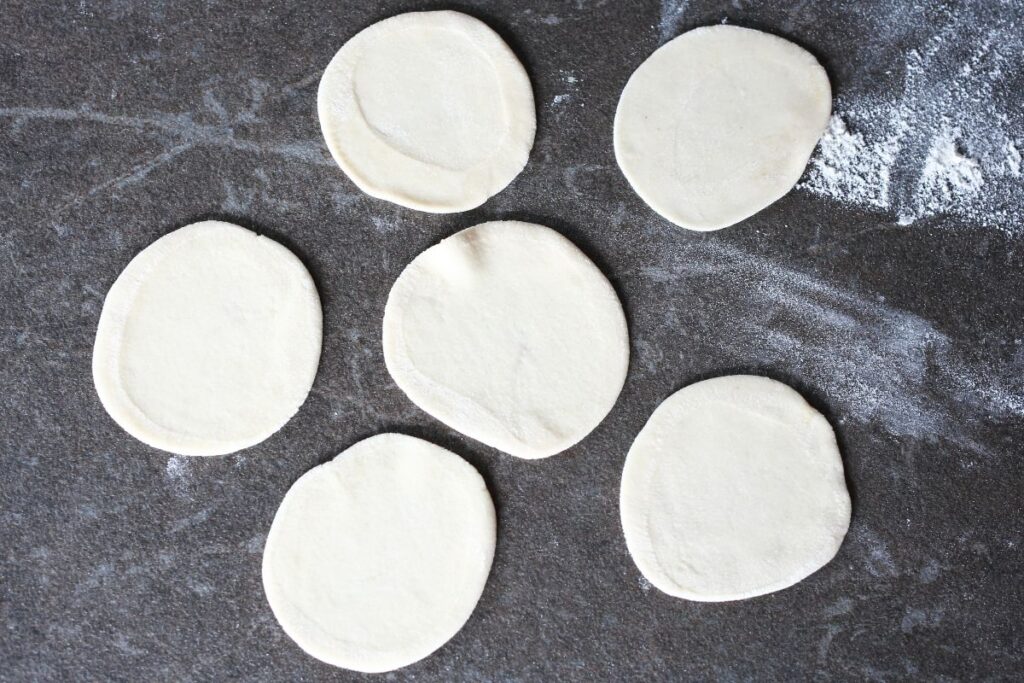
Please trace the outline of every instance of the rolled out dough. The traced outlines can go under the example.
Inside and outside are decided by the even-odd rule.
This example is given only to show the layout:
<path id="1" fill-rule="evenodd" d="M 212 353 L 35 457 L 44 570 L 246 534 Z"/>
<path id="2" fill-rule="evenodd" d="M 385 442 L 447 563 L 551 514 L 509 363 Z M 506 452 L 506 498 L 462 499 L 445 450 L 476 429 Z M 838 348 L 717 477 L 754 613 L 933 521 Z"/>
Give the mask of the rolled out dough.
<path id="1" fill-rule="evenodd" d="M 342 169 L 363 192 L 410 208 L 439 213 L 462 211 L 477 207 L 509 184 L 524 167 L 533 144 L 536 124 L 534 100 L 528 75 L 505 42 L 483 22 L 456 11 L 404 13 L 368 27 L 347 42 L 330 62 L 319 84 L 318 113 L 328 148 Z"/>
<path id="2" fill-rule="evenodd" d="M 621 483 L 621 515 L 628 549 L 641 572 L 654 586 L 673 596 L 700 601 L 728 601 L 756 596 L 789 587 L 824 566 L 836 553 L 849 526 L 851 507 L 836 439 L 828 421 L 791 388 L 773 380 L 751 376 L 725 376 L 693 384 L 672 395 L 658 407 L 636 439 L 627 456 Z"/>
<path id="3" fill-rule="evenodd" d="M 132 436 L 156 448 L 184 455 L 220 455 L 258 444 L 282 427 L 301 407 L 314 381 L 321 348 L 321 310 L 316 288 L 306 268 L 289 250 L 272 240 L 235 225 L 213 220 L 186 226 L 160 238 L 133 259 L 110 288 L 101 313 L 93 353 L 94 382 L 102 404 L 113 419 Z"/>
<path id="4" fill-rule="evenodd" d="M 331 665 L 368 673 L 389 671 L 420 661 L 448 641 L 467 622 L 481 595 L 492 563 L 496 534 L 495 511 L 483 479 L 471 465 L 447 450 L 416 438 L 395 434 L 382 434 L 359 442 L 335 458 L 300 477 L 284 497 L 271 526 L 263 555 L 263 582 L 269 604 L 285 632 L 307 653 Z"/>
<path id="5" fill-rule="evenodd" d="M 827 125 L 831 110 L 831 88 L 825 71 L 811 54 L 790 42 L 769 34 L 733 26 L 712 26 L 689 31 L 656 50 L 631 76 L 620 98 L 614 122 L 614 149 L 619 166 L 638 195 L 665 219 L 686 228 L 703 231 L 721 229 L 753 215 L 786 194 L 799 179 L 814 148 Z"/>
<path id="6" fill-rule="evenodd" d="M 409 264 L 393 286 L 385 310 L 383 326 L 384 359 L 393 378 L 414 403 L 450 427 L 498 449 L 523 458 L 547 457 L 566 449 L 586 436 L 612 408 L 625 380 L 630 350 L 624 313 L 612 287 L 594 264 L 572 243 L 553 230 L 536 224 L 507 221 L 481 224 L 458 233 L 422 253 Z"/>

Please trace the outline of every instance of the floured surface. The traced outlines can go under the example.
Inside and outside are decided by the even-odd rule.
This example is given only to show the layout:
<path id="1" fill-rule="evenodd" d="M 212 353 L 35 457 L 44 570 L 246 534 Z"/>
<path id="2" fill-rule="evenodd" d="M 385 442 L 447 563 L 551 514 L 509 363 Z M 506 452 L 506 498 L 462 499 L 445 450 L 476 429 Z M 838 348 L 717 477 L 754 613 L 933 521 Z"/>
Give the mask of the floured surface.
<path id="1" fill-rule="evenodd" d="M 529 223 L 507 221 L 482 224 L 457 233 L 419 255 L 403 272 L 390 292 L 383 322 L 383 348 L 388 369 L 398 385 L 421 408 L 457 430 L 511 454 L 528 458 L 548 457 L 569 447 L 587 435 L 611 409 L 622 387 L 628 365 L 629 347 L 625 318 L 613 288 L 592 262 L 569 241 L 549 228 Z"/>
<path id="2" fill-rule="evenodd" d="M 678 225 L 695 230 L 716 230 L 741 221 L 777 200 L 796 184 L 814 147 L 825 128 L 831 108 L 831 91 L 826 73 L 812 55 L 793 43 L 763 32 L 731 26 L 713 26 L 691 30 L 658 49 L 632 74 L 619 100 L 614 123 L 614 143 L 617 162 L 635 191 L 659 214 Z"/>
<path id="3" fill-rule="evenodd" d="M 189 225 L 159 239 L 133 259 L 110 288 L 100 317 L 93 355 L 93 370 L 97 393 L 110 416 L 130 434 L 156 448 L 186 455 L 221 455 L 254 445 L 277 431 L 301 406 L 314 381 L 321 348 L 321 309 L 315 285 L 303 265 L 287 248 L 238 226 L 215 220 Z"/>
<path id="4" fill-rule="evenodd" d="M 523 169 L 531 150 L 536 126 L 532 90 L 527 74 L 503 40 L 481 21 L 456 11 L 404 13 L 370 26 L 349 40 L 331 61 L 320 82 L 317 102 L 321 127 L 331 153 L 352 180 L 367 193 L 406 206 L 432 212 L 452 212 L 474 208 L 505 187 Z"/>
<path id="5" fill-rule="evenodd" d="M 954 3 L 935 7 L 889 1 L 858 5 L 856 21 L 872 28 L 870 51 L 884 54 L 905 39 L 901 34 L 916 31 L 924 24 L 931 28 L 919 44 L 892 56 L 887 72 L 901 77 L 895 84 L 884 78 L 869 88 L 856 88 L 837 96 L 834 117 L 802 187 L 817 196 L 883 212 L 892 221 L 906 226 L 947 214 L 966 222 L 1019 235 L 1024 224 L 1024 196 L 1022 192 L 1021 153 L 1024 148 L 1024 119 L 1013 93 L 1019 90 L 1017 76 L 1024 67 L 1024 36 L 1021 7 L 1014 3 Z"/>
<path id="6" fill-rule="evenodd" d="M 620 507 L 627 548 L 639 568 L 652 584 L 672 596 L 701 601 L 725 601 L 753 597 L 788 587 L 825 565 L 836 554 L 850 523 L 850 502 L 844 479 L 842 462 L 831 426 L 797 392 L 776 381 L 754 376 L 724 376 L 691 385 L 670 396 L 658 407 L 632 445 L 623 470 Z"/>
<path id="7" fill-rule="evenodd" d="M 939 56 L 947 75 L 964 68 L 988 32 L 1024 26 L 1020 2 L 720 2 L 716 0 L 557 3 L 480 1 L 469 11 L 500 32 L 531 74 L 541 128 L 525 173 L 475 214 L 462 217 L 428 215 L 373 199 L 345 180 L 324 144 L 313 104 L 322 69 L 344 41 L 397 9 L 310 0 L 317 21 L 298 20 L 294 7 L 275 2 L 241 14 L 235 6 L 143 1 L 78 6 L 9 0 L 6 29 L 16 47 L 0 48 L 0 181 L 7 190 L 0 241 L 4 409 L 0 410 L 0 499 L 7 552 L 1 559 L 0 609 L 13 627 L 0 641 L 0 669 L 11 680 L 177 680 L 316 681 L 347 676 L 301 651 L 278 627 L 260 586 L 260 552 L 274 514 L 291 483 L 350 444 L 382 430 L 410 432 L 467 458 L 487 479 L 502 525 L 492 576 L 470 623 L 436 653 L 391 675 L 395 682 L 487 680 L 866 680 L 1011 678 L 1024 668 L 1024 653 L 1013 641 L 1023 608 L 1024 540 L 1006 512 L 1024 480 L 1023 252 L 1016 237 L 951 211 L 899 227 L 896 213 L 797 190 L 736 227 L 703 236 L 686 232 L 657 217 L 630 188 L 615 162 L 610 136 L 615 104 L 632 73 L 659 44 L 661 9 L 667 7 L 667 37 L 723 21 L 778 33 L 812 52 L 828 70 L 839 113 L 870 148 L 876 138 L 844 106 L 901 97 L 908 55 L 946 27 L 945 8 L 961 16 Z M 632 348 L 628 378 L 615 408 L 592 434 L 563 455 L 532 463 L 503 455 L 448 428 L 410 402 L 386 371 L 380 342 L 383 305 L 399 274 L 417 255 L 462 228 L 499 217 L 551 225 L 583 250 L 614 285 L 628 318 Z M 327 332 L 316 384 L 303 407 L 276 438 L 225 458 L 182 458 L 188 479 L 169 477 L 167 457 L 144 446 L 105 417 L 88 366 L 102 299 L 116 275 L 143 247 L 206 212 L 258 219 L 258 228 L 294 249 L 318 282 Z M 657 405 L 684 385 L 725 373 L 761 374 L 793 385 L 828 417 L 839 439 L 856 514 L 838 556 L 819 574 L 770 596 L 718 605 L 682 602 L 650 586 L 627 554 L 617 505 L 624 455 Z M 1005 133 L 1023 136 L 1024 88 L 1012 87 L 1009 69 L 991 105 L 1008 116 Z M 983 165 L 985 202 L 1020 197 L 993 180 L 973 143 L 984 138 L 983 118 L 964 128 L 963 151 Z M 923 165 L 934 126 L 904 168 Z M 244 33 L 259 40 L 210 40 Z"/>
<path id="8" fill-rule="evenodd" d="M 263 559 L 263 585 L 277 621 L 297 644 L 313 656 L 332 665 L 364 672 L 383 672 L 406 666 L 432 653 L 456 633 L 468 619 L 483 590 L 493 559 L 496 529 L 495 512 L 484 481 L 472 466 L 451 452 L 419 439 L 398 434 L 382 434 L 359 442 L 330 461 L 303 475 L 291 488 L 279 508 L 267 538 Z"/>

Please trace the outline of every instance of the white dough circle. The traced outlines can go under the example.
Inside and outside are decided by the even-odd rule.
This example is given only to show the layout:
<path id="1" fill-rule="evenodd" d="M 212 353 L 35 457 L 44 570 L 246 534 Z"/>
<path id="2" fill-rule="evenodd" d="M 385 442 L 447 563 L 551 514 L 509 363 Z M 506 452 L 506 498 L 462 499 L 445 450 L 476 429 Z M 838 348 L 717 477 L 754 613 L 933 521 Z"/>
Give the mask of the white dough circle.
<path id="1" fill-rule="evenodd" d="M 438 649 L 461 629 L 479 601 L 493 560 L 496 538 L 496 513 L 482 476 L 462 458 L 428 442 L 398 434 L 382 434 L 359 442 L 330 461 L 306 473 L 288 491 L 275 516 L 265 544 L 262 569 L 264 589 L 272 611 L 286 633 L 307 653 L 329 664 L 366 673 L 386 672 L 414 663 Z"/>
<path id="2" fill-rule="evenodd" d="M 319 119 L 328 147 L 338 164 L 359 188 L 372 196 L 423 211 L 443 213 L 467 210 L 478 206 L 508 185 L 526 165 L 535 136 L 536 118 L 532 88 L 525 70 L 505 42 L 483 22 L 452 10 L 401 14 L 370 26 L 349 40 L 330 62 L 320 82 L 318 94 Z"/>
<path id="3" fill-rule="evenodd" d="M 104 301 L 93 350 L 93 379 L 103 407 L 125 431 L 152 447 L 183 455 L 223 455 L 257 444 L 279 430 L 301 407 L 314 381 L 321 349 L 322 325 L 319 297 L 309 273 L 297 257 L 281 244 L 233 224 L 209 220 L 183 227 L 160 238 L 136 256 L 115 281 Z"/>
<path id="4" fill-rule="evenodd" d="M 673 596 L 699 601 L 725 601 L 753 597 L 789 587 L 828 563 L 835 555 L 849 526 L 851 506 L 836 438 L 827 420 L 790 387 L 769 379 L 752 376 L 725 376 L 693 384 L 672 395 L 658 407 L 636 439 L 627 456 L 621 483 L 621 515 L 627 546 L 640 571 L 654 586 Z"/>
<path id="5" fill-rule="evenodd" d="M 578 248 L 552 229 L 529 223 L 507 221 L 486 223 L 461 231 L 423 252 L 408 265 L 392 287 L 384 313 L 383 348 L 386 365 L 395 382 L 419 407 L 454 429 L 495 448 L 523 458 L 544 458 L 566 449 L 586 436 L 610 412 L 624 383 L 628 364 L 629 346 L 625 317 L 612 285 Z"/>
<path id="6" fill-rule="evenodd" d="M 689 31 L 656 50 L 631 76 L 620 98 L 614 122 L 614 145 L 617 162 L 634 190 L 655 211 L 678 226 L 699 231 L 717 230 L 750 217 L 786 194 L 798 181 L 814 148 L 826 128 L 831 110 L 831 90 L 827 74 L 812 54 L 790 42 L 770 34 L 733 26 L 712 26 Z"/>

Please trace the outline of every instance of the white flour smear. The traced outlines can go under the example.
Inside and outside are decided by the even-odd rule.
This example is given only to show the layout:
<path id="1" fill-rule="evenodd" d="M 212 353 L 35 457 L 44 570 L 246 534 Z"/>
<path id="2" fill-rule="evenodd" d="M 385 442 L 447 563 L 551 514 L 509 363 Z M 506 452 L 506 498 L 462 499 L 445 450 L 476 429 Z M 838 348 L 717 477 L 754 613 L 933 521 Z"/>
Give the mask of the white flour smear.
<path id="1" fill-rule="evenodd" d="M 1024 185 L 1021 181 L 1024 118 L 1017 103 L 1019 75 L 1024 69 L 1024 12 L 1021 5 L 1008 2 L 967 4 L 960 8 L 935 10 L 941 14 L 923 48 L 905 51 L 902 63 L 892 63 L 892 73 L 902 76 L 902 88 L 886 96 L 837 93 L 832 120 L 800 187 L 813 193 L 856 206 L 888 212 L 901 226 L 939 215 L 952 215 L 968 223 L 998 228 L 1009 235 L 1024 234 Z M 873 22 L 900 25 L 906 6 L 901 2 L 863 8 L 874 13 Z"/>
<path id="2" fill-rule="evenodd" d="M 925 161 L 914 197 L 916 214 L 902 214 L 898 220 L 903 224 L 913 223 L 914 217 L 942 211 L 955 210 L 960 203 L 970 203 L 975 201 L 984 184 L 984 176 L 979 162 L 962 151 L 957 141 L 961 136 L 960 129 L 942 129 L 934 139 Z"/>
<path id="3" fill-rule="evenodd" d="M 982 366 L 966 358 L 949 337 L 919 316 L 893 308 L 880 299 L 837 287 L 811 275 L 775 264 L 769 260 L 725 244 L 693 242 L 660 257 L 659 262 L 645 269 L 645 276 L 657 282 L 689 281 L 687 290 L 715 297 L 716 287 L 746 291 L 745 304 L 718 322 L 720 332 L 728 328 L 728 342 L 715 350 L 723 358 L 722 365 L 754 355 L 770 367 L 790 368 L 822 391 L 839 415 L 854 422 L 880 424 L 889 434 L 924 439 L 943 438 L 977 452 L 987 453 L 984 430 L 966 417 L 979 407 L 996 421 L 1024 419 L 1024 378 L 1012 367 L 990 362 Z M 686 329 L 686 323 L 679 320 L 671 295 L 665 294 L 665 324 Z M 639 360 L 643 366 L 646 346 L 638 342 Z"/>
<path id="4" fill-rule="evenodd" d="M 186 494 L 189 487 L 191 475 L 186 457 L 182 456 L 172 456 L 168 458 L 165 469 L 165 476 L 167 481 L 175 491 L 180 494 Z"/>
<path id="5" fill-rule="evenodd" d="M 838 115 L 833 115 L 826 133 L 821 140 L 817 151 L 810 161 L 810 175 L 803 187 L 820 194 L 852 203 L 883 209 L 889 208 L 890 169 L 895 161 L 897 146 L 888 139 L 867 141 L 862 133 L 849 131 L 844 119 Z"/>

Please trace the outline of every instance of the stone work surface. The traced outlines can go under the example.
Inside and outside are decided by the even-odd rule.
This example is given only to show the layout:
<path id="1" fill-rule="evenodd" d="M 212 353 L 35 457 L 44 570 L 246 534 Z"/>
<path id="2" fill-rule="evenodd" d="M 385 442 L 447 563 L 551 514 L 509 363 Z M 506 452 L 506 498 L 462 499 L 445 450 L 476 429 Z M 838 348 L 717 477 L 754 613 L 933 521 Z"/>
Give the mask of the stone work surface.
<path id="1" fill-rule="evenodd" d="M 361 679 L 308 658 L 279 629 L 263 597 L 259 568 L 265 534 L 284 492 L 301 474 L 363 438 L 389 429 L 426 438 L 467 458 L 487 479 L 499 513 L 499 542 L 492 576 L 477 610 L 462 631 L 432 657 L 381 679 L 401 681 L 579 681 L 1014 678 L 1024 668 L 1022 491 L 1024 487 L 1024 235 L 1019 150 L 1024 148 L 1023 11 L 1019 3 L 796 2 L 459 2 L 453 6 L 485 20 L 507 39 L 531 74 L 537 102 L 539 134 L 527 168 L 508 188 L 474 212 L 427 215 L 363 196 L 335 165 L 319 134 L 315 101 L 320 72 L 343 42 L 378 18 L 439 3 L 69 2 L 8 0 L 0 27 L 0 387 L 0 624 L 0 680 L 277 681 Z M 556 228 L 577 243 L 612 280 L 627 310 L 633 347 L 629 377 L 617 406 L 589 437 L 562 455 L 533 463 L 506 456 L 445 428 L 410 404 L 385 371 L 380 345 L 382 311 L 390 286 L 414 255 L 460 229 L 491 219 L 526 219 Z M 224 458 L 174 458 L 133 441 L 104 413 L 92 385 L 91 346 L 104 294 L 133 255 L 168 231 L 206 217 L 230 220 L 278 239 L 303 259 L 318 283 L 324 309 L 324 353 L 313 392 L 296 417 L 265 443 Z M 671 599 L 644 582 L 628 555 L 618 520 L 618 483 L 627 448 L 654 408 L 674 390 L 699 379 L 736 372 L 764 374 L 796 386 L 836 427 L 854 500 L 853 525 L 835 561 L 793 588 L 749 601 L 707 605 Z M 658 44 L 691 27 L 723 22 L 773 31 L 816 53 L 833 81 L 837 115 L 800 188 L 744 223 L 714 234 L 688 233 L 661 220 L 631 190 L 614 163 L 610 132 L 618 96 L 630 74 Z"/>

